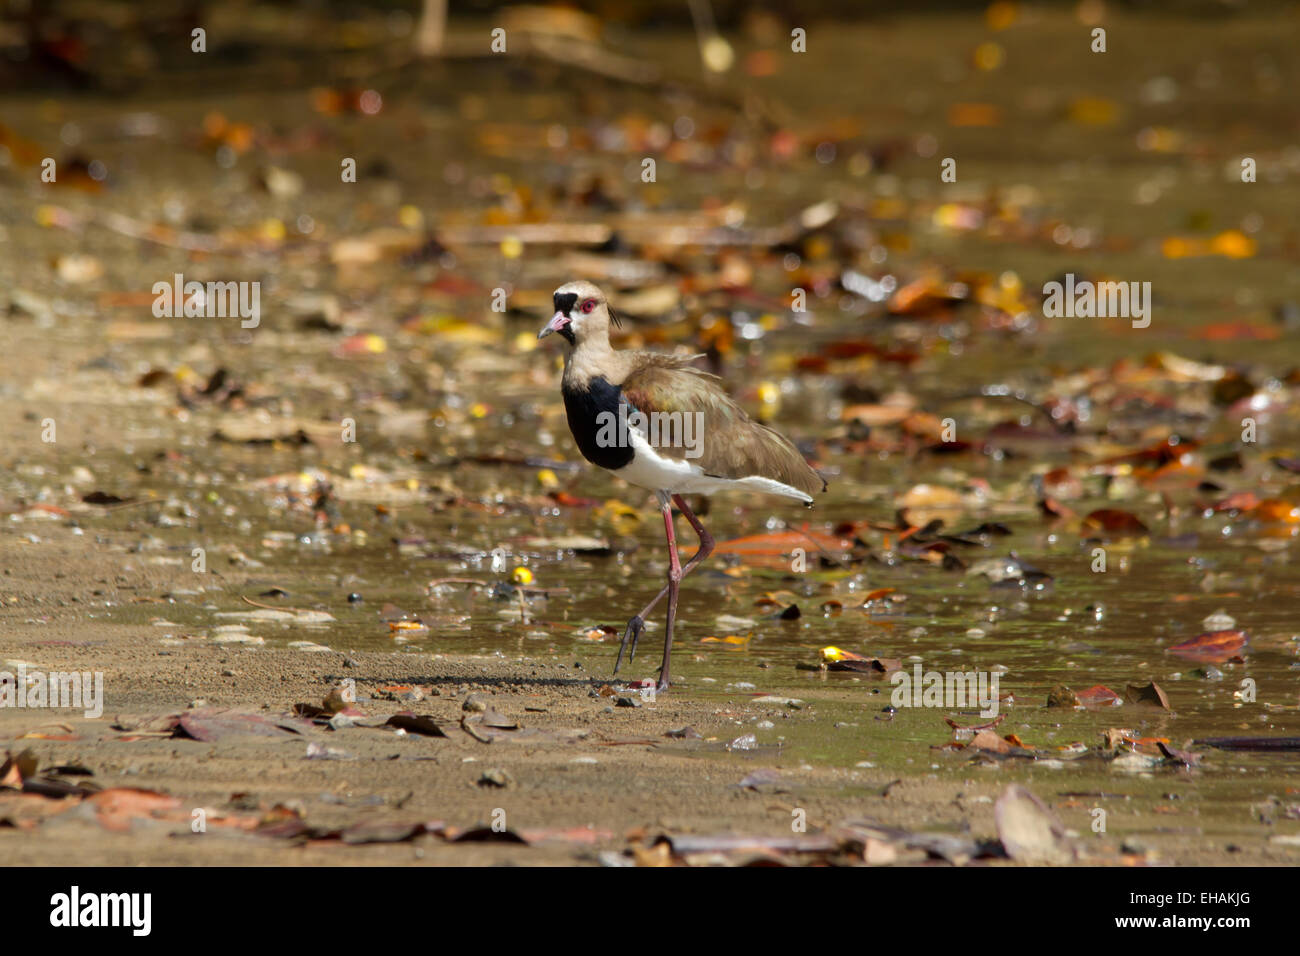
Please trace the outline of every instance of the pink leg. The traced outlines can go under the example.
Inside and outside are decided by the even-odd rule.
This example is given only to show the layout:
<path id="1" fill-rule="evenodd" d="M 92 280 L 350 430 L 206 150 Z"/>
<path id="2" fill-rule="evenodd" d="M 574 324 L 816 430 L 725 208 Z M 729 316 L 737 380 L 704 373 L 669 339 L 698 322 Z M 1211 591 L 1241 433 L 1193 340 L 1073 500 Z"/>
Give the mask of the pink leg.
<path id="1" fill-rule="evenodd" d="M 664 650 L 657 690 L 661 692 L 667 690 L 669 685 L 669 672 L 672 640 L 680 585 L 683 575 L 676 547 L 671 504 L 666 500 L 662 507 L 669 550 L 670 564 L 668 579 L 668 606 Z"/>
<path id="2" fill-rule="evenodd" d="M 700 548 L 683 570 L 683 577 L 700 561 L 707 557 L 714 549 L 715 541 L 680 495 L 673 495 L 672 500 L 691 525 L 700 540 Z"/>
<path id="3" fill-rule="evenodd" d="M 697 551 L 681 570 L 681 579 L 689 574 L 694 568 L 711 554 L 715 546 L 715 541 L 680 495 L 672 495 L 671 500 L 688 520 L 699 539 L 700 545 Z M 670 585 L 665 585 L 652 601 L 637 615 L 629 621 L 619 651 L 614 673 L 618 673 L 625 648 L 629 651 L 629 660 L 633 660 L 638 640 L 644 628 L 645 620 L 657 605 L 670 591 Z M 668 538 L 673 558 L 678 555 L 671 529 L 671 518 L 669 518 Z"/>

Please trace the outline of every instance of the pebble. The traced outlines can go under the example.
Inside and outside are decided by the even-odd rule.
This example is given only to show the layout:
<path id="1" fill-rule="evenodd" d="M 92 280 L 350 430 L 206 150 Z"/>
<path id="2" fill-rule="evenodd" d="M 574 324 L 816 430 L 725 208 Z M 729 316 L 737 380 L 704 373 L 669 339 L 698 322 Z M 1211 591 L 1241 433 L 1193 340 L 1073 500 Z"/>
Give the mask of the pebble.
<path id="1" fill-rule="evenodd" d="M 330 652 L 332 648 L 309 641 L 295 641 L 289 643 L 289 647 L 305 652 L 313 653 Z"/>
<path id="2" fill-rule="evenodd" d="M 1218 609 L 1203 620 L 1202 624 L 1208 631 L 1231 630 L 1235 628 L 1236 620 L 1222 609 Z"/>
<path id="3" fill-rule="evenodd" d="M 251 635 L 245 632 L 235 632 L 237 633 L 217 634 L 211 639 L 213 644 L 232 644 L 255 645 L 265 645 L 265 638 Z"/>
<path id="4" fill-rule="evenodd" d="M 483 772 L 478 781 L 478 786 L 483 787 L 487 787 L 504 788 L 514 783 L 513 777 L 505 770 L 498 768 L 491 768 Z"/>

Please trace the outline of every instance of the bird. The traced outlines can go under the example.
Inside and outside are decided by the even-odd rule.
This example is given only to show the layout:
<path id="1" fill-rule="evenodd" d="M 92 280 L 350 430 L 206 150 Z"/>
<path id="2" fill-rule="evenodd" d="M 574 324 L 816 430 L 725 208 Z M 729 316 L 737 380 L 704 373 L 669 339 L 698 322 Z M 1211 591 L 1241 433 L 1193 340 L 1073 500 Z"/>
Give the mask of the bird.
<path id="1" fill-rule="evenodd" d="M 668 581 L 655 598 L 626 625 L 613 671 L 617 674 L 625 652 L 632 662 L 646 619 L 666 594 L 668 601 L 663 656 L 656 688 L 661 693 L 669 688 L 672 641 L 681 581 L 714 551 L 715 541 L 682 496 L 707 495 L 732 489 L 779 495 L 811 507 L 816 494 L 827 491 L 826 481 L 785 436 L 754 420 L 727 393 L 720 378 L 694 366 L 697 356 L 671 355 L 652 351 L 616 349 L 610 344 L 610 324 L 621 325 L 604 292 L 592 282 L 581 280 L 566 283 L 553 292 L 554 314 L 538 333 L 539 340 L 556 333 L 567 342 L 561 388 L 568 424 L 580 452 L 587 461 L 657 495 L 669 551 Z M 673 505 L 690 524 L 698 539 L 698 551 L 683 565 L 680 561 L 674 530 Z"/>

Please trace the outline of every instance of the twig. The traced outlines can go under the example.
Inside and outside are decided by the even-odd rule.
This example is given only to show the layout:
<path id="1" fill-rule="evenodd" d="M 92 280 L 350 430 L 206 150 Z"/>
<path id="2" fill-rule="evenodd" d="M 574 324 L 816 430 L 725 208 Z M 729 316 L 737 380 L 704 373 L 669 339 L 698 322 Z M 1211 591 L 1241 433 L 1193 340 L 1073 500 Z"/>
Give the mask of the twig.
<path id="1" fill-rule="evenodd" d="M 247 597 L 241 595 L 241 599 L 248 604 L 257 608 L 273 610 L 292 611 L 298 613 L 306 613 L 309 609 L 281 606 L 274 606 L 253 601 Z"/>
<path id="2" fill-rule="evenodd" d="M 473 579 L 457 577 L 448 577 L 430 580 L 426 585 L 426 591 L 437 586 L 444 584 L 466 584 L 481 587 L 490 587 L 490 584 Z"/>
<path id="3" fill-rule="evenodd" d="M 153 242 L 160 245 L 192 252 L 214 253 L 222 250 L 224 243 L 215 235 L 179 230 L 145 222 L 115 211 L 95 211 L 84 217 L 61 206 L 48 206 L 47 211 L 51 224 L 72 231 L 79 231 L 88 222 L 132 238 Z"/>
<path id="4" fill-rule="evenodd" d="M 806 528 L 801 528 L 797 531 L 808 539 L 816 548 L 831 561 L 843 568 L 850 568 L 851 562 L 846 559 L 838 558 L 824 547 L 808 532 Z"/>

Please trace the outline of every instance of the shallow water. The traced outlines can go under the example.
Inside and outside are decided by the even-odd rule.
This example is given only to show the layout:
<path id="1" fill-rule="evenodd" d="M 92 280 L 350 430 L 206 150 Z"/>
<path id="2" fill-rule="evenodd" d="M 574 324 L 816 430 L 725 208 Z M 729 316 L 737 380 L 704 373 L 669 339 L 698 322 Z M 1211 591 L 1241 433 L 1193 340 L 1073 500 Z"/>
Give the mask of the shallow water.
<path id="1" fill-rule="evenodd" d="M 738 329 L 767 311 L 779 316 L 757 339 L 738 338 L 721 371 L 751 409 L 761 382 L 783 393 L 775 424 L 815 448 L 832 488 L 811 513 L 751 497 L 717 498 L 706 519 L 718 540 L 789 526 L 825 531 L 844 521 L 889 524 L 906 488 L 987 481 L 989 496 L 949 517 L 945 533 L 1002 521 L 1013 534 L 953 551 L 969 564 L 1011 553 L 1052 577 L 1043 589 L 995 586 L 982 575 L 890 558 L 898 534 L 868 528 L 850 564 L 798 574 L 715 558 L 684 586 L 674 660 L 677 692 L 734 701 L 760 692 L 802 698 L 819 719 L 757 731 L 788 758 L 851 767 L 864 760 L 909 775 L 971 773 L 969 755 L 932 751 L 950 737 L 938 711 L 903 709 L 887 720 L 888 682 L 807 669 L 828 645 L 941 671 L 996 668 L 1015 701 L 1000 729 L 1048 751 L 1081 740 L 1090 754 L 1052 769 L 1011 760 L 1006 770 L 1069 792 L 1128 793 L 1123 826 L 1148 833 L 1170 825 L 1228 840 L 1253 828 L 1258 801 L 1285 804 L 1300 757 L 1207 751 L 1199 768 L 1124 773 L 1094 757 L 1100 734 L 1114 726 L 1183 744 L 1213 736 L 1297 736 L 1296 528 L 1199 513 L 1195 482 L 1169 488 L 1170 517 L 1156 485 L 1108 495 L 1095 450 L 1036 439 L 1004 459 L 857 444 L 840 418 L 846 382 L 883 396 L 902 388 L 972 437 L 1009 418 L 1041 425 L 1022 405 L 969 394 L 994 382 L 1040 391 L 1054 378 L 1165 352 L 1242 368 L 1257 386 L 1295 369 L 1294 330 L 1272 337 L 1204 335 L 1205 325 L 1231 322 L 1273 334 L 1273 310 L 1300 298 L 1295 258 L 1296 152 L 1278 115 L 1295 83 L 1294 22 L 1160 23 L 1163 42 L 1111 70 L 1054 51 L 1078 29 L 1065 15 L 1042 13 L 1037 35 L 1007 34 L 1005 68 L 973 75 L 966 61 L 985 28 L 961 18 L 886 22 L 825 32 L 830 61 L 870 45 L 859 83 L 829 83 L 823 67 L 802 67 L 754 86 L 787 97 L 795 130 L 850 124 L 843 152 L 933 136 L 927 157 L 908 150 L 886 168 L 859 172 L 846 160 L 765 168 L 757 181 L 721 162 L 666 169 L 652 203 L 687 214 L 709 198 L 747 204 L 746 222 L 769 225 L 828 197 L 862 208 L 863 248 L 835 258 L 835 267 L 867 268 L 866 248 L 890 249 L 876 269 L 909 280 L 930 268 L 1014 275 L 1030 290 L 1067 271 L 1153 282 L 1157 320 L 1143 331 L 1116 320 L 1047 320 L 1038 312 L 1019 330 L 992 329 L 976 306 L 964 304 L 946 319 L 885 317 L 880 309 L 817 298 L 808 329 L 771 306 L 737 307 L 730 320 Z M 559 407 L 556 350 L 529 347 L 536 314 L 487 312 L 484 291 L 503 281 L 543 297 L 576 266 L 547 246 L 513 259 L 490 245 L 346 270 L 330 263 L 328 242 L 394 225 L 411 206 L 432 226 L 482 222 L 504 204 L 489 177 L 544 193 L 581 167 L 601 171 L 637 204 L 628 149 L 544 151 L 531 144 L 557 123 L 589 135 L 624 114 L 670 123 L 685 110 L 703 127 L 727 114 L 617 88 L 589 94 L 550 71 L 519 114 L 517 79 L 477 65 L 389 90 L 379 118 L 305 115 L 306 86 L 255 94 L 239 88 L 119 100 L 6 96 L 3 122 L 41 144 L 72 123 L 115 173 L 104 195 L 46 192 L 12 169 L 4 176 L 0 279 L 48 304 L 48 317 L 14 309 L 4 397 L 25 415 L 7 444 L 3 498 L 68 506 L 93 489 L 136 500 L 118 508 L 74 508 L 71 520 L 120 549 L 124 573 L 153 564 L 183 566 L 203 547 L 211 574 L 152 603 L 84 607 L 87 618 L 156 628 L 160 639 L 209 637 L 258 603 L 328 612 L 322 625 L 241 621 L 273 647 L 309 640 L 335 649 L 528 658 L 601 682 L 612 668 L 618 635 L 588 639 L 590 625 L 618 628 L 657 590 L 667 565 L 650 497 L 585 468 L 552 466 L 559 488 L 581 498 L 624 501 L 633 517 L 547 500 L 536 464 L 483 464 L 482 457 L 577 462 Z M 245 230 L 310 214 L 316 231 L 217 257 L 226 274 L 262 278 L 267 311 L 255 334 L 217 320 L 153 320 L 146 305 L 116 305 L 105 293 L 142 291 L 176 271 L 205 272 L 212 263 L 89 227 L 76 233 L 36 225 L 47 202 L 158 219 L 175 202 L 191 225 Z M 1205 458 L 1238 448 L 1236 414 L 1197 399 L 1191 409 L 1098 410 L 1083 434 L 1131 451 L 1176 432 L 1203 440 Z M 1107 547 L 1108 571 L 1093 573 L 1094 547 L 1075 527 L 1041 517 L 1033 479 L 1051 466 L 1078 469 L 1086 487 L 1071 509 L 1129 508 L 1149 525 L 1150 535 Z M 936 226 L 939 206 L 1015 195 L 1025 221 L 1058 222 L 1101 238 L 1085 247 Z M 1207 476 L 1231 489 L 1285 494 L 1292 481 L 1266 461 L 1300 449 L 1300 414 L 1289 385 L 1240 474 Z M 215 109 L 274 130 L 277 143 L 222 170 L 195 142 L 202 117 Z M 1244 663 L 1221 663 L 1218 681 L 1164 649 L 1199 634 L 1221 609 L 1252 637 Z M 1087 713 L 1042 706 L 1051 687 L 1141 684 L 1162 684 L 1174 713 L 1131 705 Z M 151 367 L 205 378 L 221 366 L 246 387 L 243 404 L 178 406 L 176 381 L 148 390 L 134 384 Z M 1249 228 L 1259 251 L 1249 258 L 1165 259 L 1164 237 Z M 264 407 L 275 421 L 322 425 L 311 444 L 221 442 L 213 435 L 253 412 Z M 846 338 L 918 349 L 915 366 L 849 358 L 809 375 L 793 363 Z M 286 200 L 249 188 L 253 169 L 268 162 L 295 168 L 309 186 Z M 780 252 L 754 256 L 752 294 L 771 304 L 790 291 Z M 49 263 L 74 249 L 99 258 L 106 276 L 86 286 L 60 280 Z M 1070 99 L 1082 88 L 1116 105 L 1121 119 L 1096 126 L 1068 120 Z M 332 179 L 340 152 L 386 162 L 389 174 L 343 189 Z M 998 103 L 1004 119 L 990 130 L 949 126 L 953 102 Z M 1221 169 L 1248 148 L 1272 165 L 1268 183 L 1234 183 Z M 822 612 L 823 602 L 886 587 L 897 591 L 872 611 Z M 586 556 L 525 539 L 598 534 L 612 553 Z M 649 35 L 646 54 L 689 65 L 690 37 Z M 122 116 L 143 111 L 162 118 L 160 135 L 136 140 L 116 133 Z M 316 520 L 307 468 L 334 475 L 337 500 Z M 779 622 L 754 603 L 766 591 L 789 591 L 802 616 Z M 630 676 L 648 676 L 660 653 L 662 619 L 646 633 Z M 525 601 L 502 582 L 520 565 L 550 594 Z M 30 423 L 50 414 L 69 437 L 52 446 L 32 442 Z M 383 336 L 383 354 L 339 355 L 346 334 Z M 1145 129 L 1173 130 L 1182 146 L 1166 153 L 1138 148 Z M 949 151 L 961 155 L 959 184 L 942 187 L 930 167 Z M 426 633 L 394 630 L 381 614 L 390 604 L 429 625 Z M 691 342 L 699 328 L 683 322 L 651 337 L 662 347 Z M 1180 92 L 1171 102 L 1149 103 L 1149 83 L 1168 74 Z M 359 442 L 347 445 L 325 434 L 346 416 L 358 421 Z M 471 577 L 503 593 L 451 583 L 430 600 L 428 581 Z M 326 144 L 297 152 L 282 141 L 306 128 Z M 321 295 L 338 307 L 326 329 L 310 323 Z M 432 332 L 400 325 L 417 316 L 435 319 Z M 16 517 L 6 539 L 40 528 Z M 719 614 L 755 619 L 753 626 L 719 625 Z M 1244 678 L 1256 682 L 1255 702 L 1238 700 Z M 703 641 L 753 633 L 742 647 Z M 803 248 L 805 266 L 833 255 Z"/>

